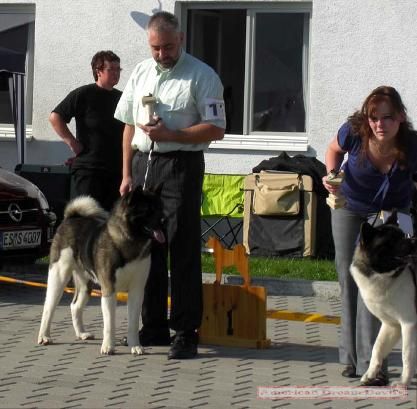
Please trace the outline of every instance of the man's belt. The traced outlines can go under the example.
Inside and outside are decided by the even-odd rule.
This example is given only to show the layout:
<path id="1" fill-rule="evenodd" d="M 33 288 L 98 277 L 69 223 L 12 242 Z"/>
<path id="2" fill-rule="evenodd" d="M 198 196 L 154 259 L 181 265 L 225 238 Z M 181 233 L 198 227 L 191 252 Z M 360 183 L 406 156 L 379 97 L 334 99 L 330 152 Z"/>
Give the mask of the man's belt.
<path id="1" fill-rule="evenodd" d="M 152 153 L 152 157 L 157 157 L 176 158 L 180 158 L 193 156 L 202 155 L 204 151 L 190 151 L 180 150 L 164 152 L 161 152 L 153 150 Z M 149 153 L 150 152 L 145 152 L 137 150 L 136 153 L 142 154 L 148 157 Z"/>

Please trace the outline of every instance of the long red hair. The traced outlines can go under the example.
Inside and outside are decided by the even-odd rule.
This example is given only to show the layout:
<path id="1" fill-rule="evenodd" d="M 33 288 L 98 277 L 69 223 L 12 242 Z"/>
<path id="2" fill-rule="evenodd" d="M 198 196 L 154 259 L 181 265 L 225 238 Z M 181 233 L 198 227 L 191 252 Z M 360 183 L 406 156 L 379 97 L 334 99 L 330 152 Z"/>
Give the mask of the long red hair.
<path id="1" fill-rule="evenodd" d="M 348 119 L 352 126 L 354 133 L 359 135 L 362 139 L 361 150 L 362 157 L 366 156 L 369 150 L 369 142 L 373 135 L 372 129 L 370 127 L 368 119 L 374 115 L 378 105 L 382 102 L 386 102 L 391 108 L 393 115 L 401 115 L 405 118 L 400 124 L 398 133 L 396 139 L 396 143 L 397 155 L 396 159 L 400 167 L 407 167 L 407 153 L 408 139 L 412 134 L 411 132 L 413 128 L 407 116 L 407 110 L 403 103 L 400 95 L 395 88 L 388 86 L 380 86 L 372 91 L 365 100 L 362 106 L 361 110 L 357 111 L 351 116 Z"/>

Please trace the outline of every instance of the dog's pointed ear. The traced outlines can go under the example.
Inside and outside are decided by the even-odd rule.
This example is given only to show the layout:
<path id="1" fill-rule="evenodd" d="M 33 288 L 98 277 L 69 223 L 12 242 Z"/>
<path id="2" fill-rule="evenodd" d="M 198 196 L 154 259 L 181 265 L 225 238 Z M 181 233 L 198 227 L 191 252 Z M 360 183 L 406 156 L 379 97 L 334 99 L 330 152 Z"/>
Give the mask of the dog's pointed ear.
<path id="1" fill-rule="evenodd" d="M 416 256 L 417 254 L 417 238 L 415 237 L 408 239 L 409 242 L 411 247 L 411 253 L 415 254 Z"/>
<path id="2" fill-rule="evenodd" d="M 398 225 L 398 220 L 397 213 L 397 209 L 392 209 L 392 211 L 390 215 L 387 219 L 385 223 L 386 224 L 391 224 L 399 226 Z"/>
<path id="3" fill-rule="evenodd" d="M 136 200 L 142 195 L 143 189 L 141 185 L 139 185 L 137 186 L 127 194 L 126 198 L 129 204 L 132 200 Z"/>
<path id="4" fill-rule="evenodd" d="M 365 222 L 361 224 L 360 233 L 360 242 L 362 246 L 369 242 L 371 238 L 372 238 L 374 233 L 374 228 L 367 222 Z"/>
<path id="5" fill-rule="evenodd" d="M 399 248 L 399 255 L 403 257 L 407 257 L 414 256 L 416 253 L 416 243 L 411 239 L 407 238 L 403 240 L 401 240 Z"/>

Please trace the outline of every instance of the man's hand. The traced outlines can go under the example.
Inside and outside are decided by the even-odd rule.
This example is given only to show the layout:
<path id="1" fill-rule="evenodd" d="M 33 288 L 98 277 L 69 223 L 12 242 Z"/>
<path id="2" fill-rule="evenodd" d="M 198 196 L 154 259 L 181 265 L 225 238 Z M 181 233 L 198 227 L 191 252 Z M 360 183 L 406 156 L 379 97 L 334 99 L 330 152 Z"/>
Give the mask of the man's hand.
<path id="1" fill-rule="evenodd" d="M 83 150 L 83 146 L 74 136 L 71 132 L 66 123 L 57 112 L 52 112 L 49 117 L 49 120 L 56 133 L 58 134 L 76 156 L 80 154 Z"/>
<path id="2" fill-rule="evenodd" d="M 121 196 L 122 196 L 131 191 L 133 186 L 132 179 L 131 177 L 123 177 L 119 190 Z"/>
<path id="3" fill-rule="evenodd" d="M 75 157 L 71 157 L 67 158 L 67 160 L 63 163 L 67 166 L 72 166 L 73 163 L 76 157 L 74 156 Z"/>
<path id="4" fill-rule="evenodd" d="M 175 132 L 167 128 L 162 120 L 158 117 L 156 117 L 156 124 L 147 125 L 137 124 L 140 129 L 153 141 L 160 142 L 175 141 Z"/>
<path id="5" fill-rule="evenodd" d="M 197 144 L 210 142 L 216 140 L 221 140 L 224 136 L 224 129 L 208 123 L 202 123 L 191 126 L 187 128 L 172 130 L 166 127 L 162 119 L 155 117 L 157 121 L 155 125 L 144 125 L 137 123 L 137 125 L 152 141 L 161 142 L 173 142 L 185 144 Z"/>

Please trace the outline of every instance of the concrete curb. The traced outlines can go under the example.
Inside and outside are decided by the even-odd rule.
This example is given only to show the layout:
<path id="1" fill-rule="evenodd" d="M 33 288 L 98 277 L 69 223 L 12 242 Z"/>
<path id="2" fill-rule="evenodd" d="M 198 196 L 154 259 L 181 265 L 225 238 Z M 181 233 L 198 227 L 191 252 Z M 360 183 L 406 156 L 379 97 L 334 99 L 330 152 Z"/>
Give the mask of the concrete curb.
<path id="1" fill-rule="evenodd" d="M 296 280 L 289 280 L 269 278 L 252 278 L 252 285 L 257 286 L 262 286 L 266 287 L 268 295 L 273 296 L 283 295 L 288 296 L 312 296 L 327 299 L 340 299 L 340 288 L 338 282 L 324 281 Z M 243 281 L 241 277 L 233 275 L 222 275 L 222 283 L 227 284 L 240 285 Z M 214 274 L 207 273 L 203 273 L 203 283 L 212 283 L 215 278 Z"/>
<path id="2" fill-rule="evenodd" d="M 332 299 L 340 299 L 340 288 L 338 282 L 326 281 L 297 280 L 297 279 L 290 280 L 270 278 L 260 278 L 254 277 L 252 280 L 252 285 L 257 286 L 262 286 L 266 287 L 268 295 L 273 296 L 283 295 L 284 296 L 296 296 L 317 297 L 329 300 Z M 234 275 L 222 274 L 222 283 L 227 284 L 240 285 L 244 282 L 240 276 Z M 47 275 L 48 265 L 40 263 L 31 266 L 31 270 L 33 270 Z M 215 275 L 212 273 L 203 273 L 203 283 L 213 283 L 215 279 Z M 24 272 L 29 270 L 26 265 L 25 268 L 20 269 Z M 20 270 L 15 268 L 14 271 L 18 271 Z"/>

